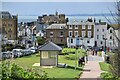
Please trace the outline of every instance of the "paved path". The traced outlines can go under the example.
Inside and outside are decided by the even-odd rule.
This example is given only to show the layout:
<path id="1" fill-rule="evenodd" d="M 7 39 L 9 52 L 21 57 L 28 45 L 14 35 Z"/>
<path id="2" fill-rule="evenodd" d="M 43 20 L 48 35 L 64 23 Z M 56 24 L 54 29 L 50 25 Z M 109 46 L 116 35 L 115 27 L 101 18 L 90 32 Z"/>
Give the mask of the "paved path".
<path id="1" fill-rule="evenodd" d="M 101 71 L 102 72 L 99 65 L 99 62 L 103 61 L 102 57 L 96 56 L 94 56 L 90 55 L 89 57 L 88 55 L 88 59 L 89 61 L 85 64 L 83 73 L 80 78 L 80 80 L 87 80 L 85 79 L 89 80 L 89 79 L 92 80 L 99 80 L 97 78 L 101 77 L 100 76 Z M 91 78 L 92 79 L 90 79 L 90 78 Z"/>

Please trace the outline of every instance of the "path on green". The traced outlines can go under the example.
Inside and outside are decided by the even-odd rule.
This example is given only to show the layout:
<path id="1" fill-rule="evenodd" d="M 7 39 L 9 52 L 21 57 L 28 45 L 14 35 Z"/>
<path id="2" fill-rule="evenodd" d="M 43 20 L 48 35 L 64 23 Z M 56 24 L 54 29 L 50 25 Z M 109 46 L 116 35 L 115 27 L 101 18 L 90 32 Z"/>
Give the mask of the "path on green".
<path id="1" fill-rule="evenodd" d="M 89 55 L 88 58 L 89 61 L 85 64 L 83 73 L 80 78 L 80 79 L 85 78 L 94 78 L 95 79 L 96 77 L 96 79 L 97 80 L 98 77 L 99 79 L 100 77 L 100 75 L 102 72 L 99 65 L 100 64 L 98 63 L 103 61 L 102 57 Z"/>

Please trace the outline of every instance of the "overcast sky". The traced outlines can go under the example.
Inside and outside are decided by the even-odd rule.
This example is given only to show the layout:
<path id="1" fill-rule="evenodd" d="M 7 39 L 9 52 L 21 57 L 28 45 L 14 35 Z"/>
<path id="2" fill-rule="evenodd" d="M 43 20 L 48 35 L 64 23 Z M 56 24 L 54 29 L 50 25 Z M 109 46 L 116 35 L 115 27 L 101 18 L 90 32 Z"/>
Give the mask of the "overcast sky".
<path id="1" fill-rule="evenodd" d="M 120 0 L 0 0 L 3 2 L 113 2 L 120 1 Z"/>
<path id="2" fill-rule="evenodd" d="M 35 15 L 48 14 L 52 14 L 56 12 L 54 11 L 58 11 L 59 13 L 72 14 L 97 14 L 110 13 L 109 10 L 109 9 L 113 12 L 115 12 L 115 3 L 113 2 L 4 2 L 3 1 L 2 6 L 3 11 L 8 11 L 13 14 L 24 15 Z"/>

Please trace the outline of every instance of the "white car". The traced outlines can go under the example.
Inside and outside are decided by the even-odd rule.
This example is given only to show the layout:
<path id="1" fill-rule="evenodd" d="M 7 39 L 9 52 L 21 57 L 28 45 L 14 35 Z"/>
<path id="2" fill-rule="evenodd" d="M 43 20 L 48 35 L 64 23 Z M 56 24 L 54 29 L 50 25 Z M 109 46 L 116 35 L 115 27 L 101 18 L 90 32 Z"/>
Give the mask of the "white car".
<path id="1" fill-rule="evenodd" d="M 32 53 L 36 53 L 37 49 L 36 47 L 32 47 L 27 50 L 30 50 Z"/>
<path id="2" fill-rule="evenodd" d="M 12 51 L 12 55 L 14 55 L 14 57 L 19 57 L 23 56 L 22 51 L 22 49 L 13 49 Z"/>

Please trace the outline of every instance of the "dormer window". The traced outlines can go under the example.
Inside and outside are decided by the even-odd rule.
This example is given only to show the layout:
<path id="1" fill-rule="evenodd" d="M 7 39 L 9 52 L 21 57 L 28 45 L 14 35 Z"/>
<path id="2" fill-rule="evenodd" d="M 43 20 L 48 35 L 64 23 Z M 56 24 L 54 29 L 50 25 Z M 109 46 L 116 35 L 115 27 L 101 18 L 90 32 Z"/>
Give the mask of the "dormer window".
<path id="1" fill-rule="evenodd" d="M 82 29 L 85 29 L 86 28 L 85 25 L 82 25 Z"/>
<path id="2" fill-rule="evenodd" d="M 69 25 L 69 29 L 72 29 L 72 25 Z"/>
<path id="3" fill-rule="evenodd" d="M 112 33 L 112 30 L 110 30 L 110 33 Z"/>
<path id="4" fill-rule="evenodd" d="M 78 25 L 75 25 L 75 29 L 78 29 Z"/>
<path id="5" fill-rule="evenodd" d="M 88 29 L 91 29 L 91 25 L 88 25 Z"/>

